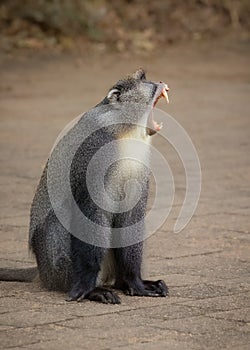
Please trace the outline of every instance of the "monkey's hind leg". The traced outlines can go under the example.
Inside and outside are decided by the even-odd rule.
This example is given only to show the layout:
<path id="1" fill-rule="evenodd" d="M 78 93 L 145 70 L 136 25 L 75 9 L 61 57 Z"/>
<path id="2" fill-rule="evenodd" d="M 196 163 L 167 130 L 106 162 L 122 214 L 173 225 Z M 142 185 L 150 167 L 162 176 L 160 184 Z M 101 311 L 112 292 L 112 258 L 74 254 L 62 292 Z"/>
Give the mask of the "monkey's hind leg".
<path id="1" fill-rule="evenodd" d="M 77 238 L 72 236 L 71 246 L 72 252 L 73 274 L 73 282 L 69 294 L 68 301 L 81 300 L 85 298 L 91 292 L 95 289 L 96 285 L 97 277 L 101 267 L 101 263 L 105 254 L 105 250 L 99 247 L 93 246 L 82 241 Z"/>
<path id="2" fill-rule="evenodd" d="M 101 264 L 105 255 L 106 251 L 104 248 L 96 247 L 81 241 L 73 236 L 72 239 L 72 249 L 73 271 L 73 283 L 67 301 L 73 301 L 75 300 L 80 301 L 84 299 L 87 299 L 104 303 L 116 304 L 120 303 L 120 300 L 116 293 L 111 290 L 104 288 L 96 287 L 97 278 L 101 267 Z"/>

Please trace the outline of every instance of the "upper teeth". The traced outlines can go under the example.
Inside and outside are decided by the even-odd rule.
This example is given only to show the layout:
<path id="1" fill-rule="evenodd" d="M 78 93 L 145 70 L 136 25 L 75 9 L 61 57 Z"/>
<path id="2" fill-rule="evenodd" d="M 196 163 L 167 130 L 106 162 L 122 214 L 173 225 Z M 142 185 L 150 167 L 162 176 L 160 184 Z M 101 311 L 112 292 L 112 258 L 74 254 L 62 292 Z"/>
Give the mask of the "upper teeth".
<path id="1" fill-rule="evenodd" d="M 167 85 L 165 83 L 165 88 L 163 89 L 162 94 L 166 100 L 167 102 L 168 104 L 169 102 L 169 100 L 167 92 L 169 89 Z"/>

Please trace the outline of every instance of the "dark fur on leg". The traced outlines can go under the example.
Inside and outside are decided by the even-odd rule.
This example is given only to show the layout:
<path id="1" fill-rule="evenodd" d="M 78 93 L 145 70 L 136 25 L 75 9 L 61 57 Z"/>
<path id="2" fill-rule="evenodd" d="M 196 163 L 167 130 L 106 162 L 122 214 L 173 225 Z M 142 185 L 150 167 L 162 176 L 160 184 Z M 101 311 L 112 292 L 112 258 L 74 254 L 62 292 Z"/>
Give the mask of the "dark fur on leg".
<path id="1" fill-rule="evenodd" d="M 114 253 L 116 261 L 117 267 L 116 280 L 115 287 L 123 291 L 125 294 L 133 296 L 165 297 L 168 295 L 168 288 L 164 281 L 160 280 L 156 281 L 142 280 L 141 275 L 142 252 L 143 246 L 143 242 L 124 248 L 114 249 Z"/>
<path id="2" fill-rule="evenodd" d="M 80 300 L 84 299 L 87 295 L 95 289 L 97 277 L 101 267 L 101 263 L 103 259 L 105 253 L 105 249 L 87 244 L 72 236 L 72 240 L 73 274 L 73 283 L 69 295 L 68 301 L 76 300 Z"/>

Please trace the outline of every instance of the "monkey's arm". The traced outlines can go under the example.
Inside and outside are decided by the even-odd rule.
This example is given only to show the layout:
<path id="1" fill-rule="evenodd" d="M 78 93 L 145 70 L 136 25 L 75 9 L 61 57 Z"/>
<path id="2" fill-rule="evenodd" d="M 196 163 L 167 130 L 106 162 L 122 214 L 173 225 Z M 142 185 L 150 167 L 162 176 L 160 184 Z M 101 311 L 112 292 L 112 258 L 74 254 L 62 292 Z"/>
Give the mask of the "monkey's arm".
<path id="1" fill-rule="evenodd" d="M 141 276 L 141 272 L 142 254 L 143 244 L 141 241 L 140 243 L 130 246 L 122 248 L 114 249 L 114 254 L 116 262 L 117 271 L 116 272 L 116 288 L 120 289 L 125 292 L 125 294 L 133 296 L 165 297 L 168 295 L 168 288 L 163 280 L 151 281 L 147 280 L 143 280 Z"/>

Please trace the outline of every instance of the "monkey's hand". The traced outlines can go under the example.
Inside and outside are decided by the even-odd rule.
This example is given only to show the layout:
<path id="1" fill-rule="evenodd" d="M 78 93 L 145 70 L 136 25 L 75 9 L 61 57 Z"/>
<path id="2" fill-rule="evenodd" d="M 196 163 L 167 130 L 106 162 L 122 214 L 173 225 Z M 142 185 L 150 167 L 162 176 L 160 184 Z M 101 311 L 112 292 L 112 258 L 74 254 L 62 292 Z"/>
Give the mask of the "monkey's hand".
<path id="1" fill-rule="evenodd" d="M 139 282 L 137 281 L 124 283 L 121 288 L 121 286 L 118 288 L 123 290 L 125 294 L 132 296 L 138 296 L 159 297 L 165 297 L 169 295 L 168 288 L 164 281 L 162 280 L 153 281 L 145 280 L 140 280 Z"/>

